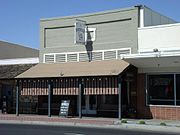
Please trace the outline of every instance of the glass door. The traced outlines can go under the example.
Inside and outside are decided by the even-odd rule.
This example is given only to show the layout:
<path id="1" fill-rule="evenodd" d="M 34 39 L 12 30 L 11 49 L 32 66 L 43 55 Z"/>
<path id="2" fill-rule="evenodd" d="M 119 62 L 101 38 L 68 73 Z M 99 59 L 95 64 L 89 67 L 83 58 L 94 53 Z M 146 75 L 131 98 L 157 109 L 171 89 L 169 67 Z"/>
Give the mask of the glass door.
<path id="1" fill-rule="evenodd" d="M 95 95 L 85 95 L 87 96 L 83 96 L 82 99 L 82 114 L 87 115 L 95 115 L 96 114 L 97 102 L 97 96 Z"/>

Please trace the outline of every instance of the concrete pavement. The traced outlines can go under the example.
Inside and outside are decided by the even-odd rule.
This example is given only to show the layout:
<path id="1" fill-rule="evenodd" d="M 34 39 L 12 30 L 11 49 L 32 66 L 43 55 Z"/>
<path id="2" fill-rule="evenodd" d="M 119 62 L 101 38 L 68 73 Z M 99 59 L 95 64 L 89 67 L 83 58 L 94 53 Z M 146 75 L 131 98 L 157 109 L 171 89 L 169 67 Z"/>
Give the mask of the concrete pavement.
<path id="1" fill-rule="evenodd" d="M 3 135 L 41 135 L 153 135 L 175 135 L 178 133 L 165 132 L 167 133 L 162 132 L 150 131 L 138 130 L 140 131 L 134 130 L 130 130 L 115 128 L 117 129 L 109 128 L 92 128 L 94 129 L 87 127 L 67 126 L 61 126 L 37 125 L 30 125 L 20 124 L 22 125 L 14 124 L 0 124 L 0 134 Z"/>
<path id="2" fill-rule="evenodd" d="M 109 118 L 89 117 L 83 117 L 80 119 L 76 117 L 72 117 L 66 118 L 55 116 L 50 117 L 39 115 L 20 115 L 18 116 L 6 114 L 0 114 L 0 123 L 11 124 L 24 124 L 41 125 L 45 125 L 64 126 L 72 126 L 87 127 L 106 128 L 116 128 L 120 129 L 139 130 L 159 131 L 169 132 L 170 131 L 176 133 L 180 133 L 180 121 L 164 120 L 146 119 L 142 120 L 132 119 L 126 119 L 127 123 L 123 123 L 119 120 L 116 118 Z M 144 121 L 146 123 L 144 124 L 139 124 L 140 121 Z M 162 122 L 166 124 L 166 126 L 163 126 L 159 124 L 162 123 Z"/>

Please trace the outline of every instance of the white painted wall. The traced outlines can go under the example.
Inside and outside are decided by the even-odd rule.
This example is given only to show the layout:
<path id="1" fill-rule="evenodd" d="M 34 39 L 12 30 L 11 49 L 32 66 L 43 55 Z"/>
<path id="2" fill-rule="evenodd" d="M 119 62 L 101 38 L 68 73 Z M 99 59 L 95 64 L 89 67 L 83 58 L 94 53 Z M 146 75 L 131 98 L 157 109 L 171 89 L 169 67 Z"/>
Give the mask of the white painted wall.
<path id="1" fill-rule="evenodd" d="M 39 58 L 35 58 L 37 57 L 33 58 L 23 58 L 9 59 L 0 59 L 0 65 L 9 65 L 24 64 L 35 64 L 39 63 Z"/>
<path id="2" fill-rule="evenodd" d="M 138 51 L 141 52 L 152 52 L 156 47 L 158 50 L 159 51 L 180 51 L 180 23 L 178 23 L 174 24 L 162 25 L 157 26 L 153 26 L 141 28 L 138 29 Z"/>

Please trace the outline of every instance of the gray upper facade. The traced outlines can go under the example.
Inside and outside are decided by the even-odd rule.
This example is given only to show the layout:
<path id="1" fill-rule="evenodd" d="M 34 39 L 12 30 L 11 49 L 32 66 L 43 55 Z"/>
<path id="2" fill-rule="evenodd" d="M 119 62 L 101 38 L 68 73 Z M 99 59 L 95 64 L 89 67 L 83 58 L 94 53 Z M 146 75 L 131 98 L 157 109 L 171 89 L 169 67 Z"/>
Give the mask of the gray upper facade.
<path id="1" fill-rule="evenodd" d="M 63 18 L 42 19 L 40 22 L 40 63 L 43 63 L 45 60 L 45 54 L 53 54 L 49 58 L 54 62 L 56 61 L 54 57 L 57 53 L 82 52 L 91 52 L 101 50 L 105 50 L 125 48 L 130 48 L 130 53 L 138 53 L 138 28 L 141 22 L 142 16 L 141 10 L 143 9 L 143 25 L 146 26 L 163 24 L 170 23 L 174 23 L 174 21 L 167 18 L 158 14 L 155 14 L 156 17 L 154 21 L 153 15 L 154 17 L 153 11 L 144 6 L 134 6 L 134 7 L 104 12 L 100 12 L 92 14 L 88 14 L 76 16 L 62 17 Z M 95 40 L 86 44 L 88 45 L 74 44 L 74 35 L 75 37 L 74 31 L 76 19 L 80 19 L 81 20 L 86 21 L 86 26 L 89 28 L 95 29 Z M 164 21 L 155 21 L 160 18 Z M 148 23 L 148 19 L 151 20 L 151 23 Z M 150 14 L 152 18 L 149 18 Z"/>

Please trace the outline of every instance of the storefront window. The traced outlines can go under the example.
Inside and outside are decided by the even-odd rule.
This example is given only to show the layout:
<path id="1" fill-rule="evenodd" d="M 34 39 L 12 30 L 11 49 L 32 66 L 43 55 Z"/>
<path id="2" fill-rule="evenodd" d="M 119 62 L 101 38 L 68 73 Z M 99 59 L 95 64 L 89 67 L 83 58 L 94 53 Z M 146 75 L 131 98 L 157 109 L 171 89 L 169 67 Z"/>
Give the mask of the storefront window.
<path id="1" fill-rule="evenodd" d="M 148 75 L 148 98 L 149 104 L 158 105 L 174 105 L 174 75 L 172 74 L 170 75 Z"/>
<path id="2" fill-rule="evenodd" d="M 176 104 L 179 105 L 180 105 L 180 74 L 177 74 L 176 77 Z"/>

